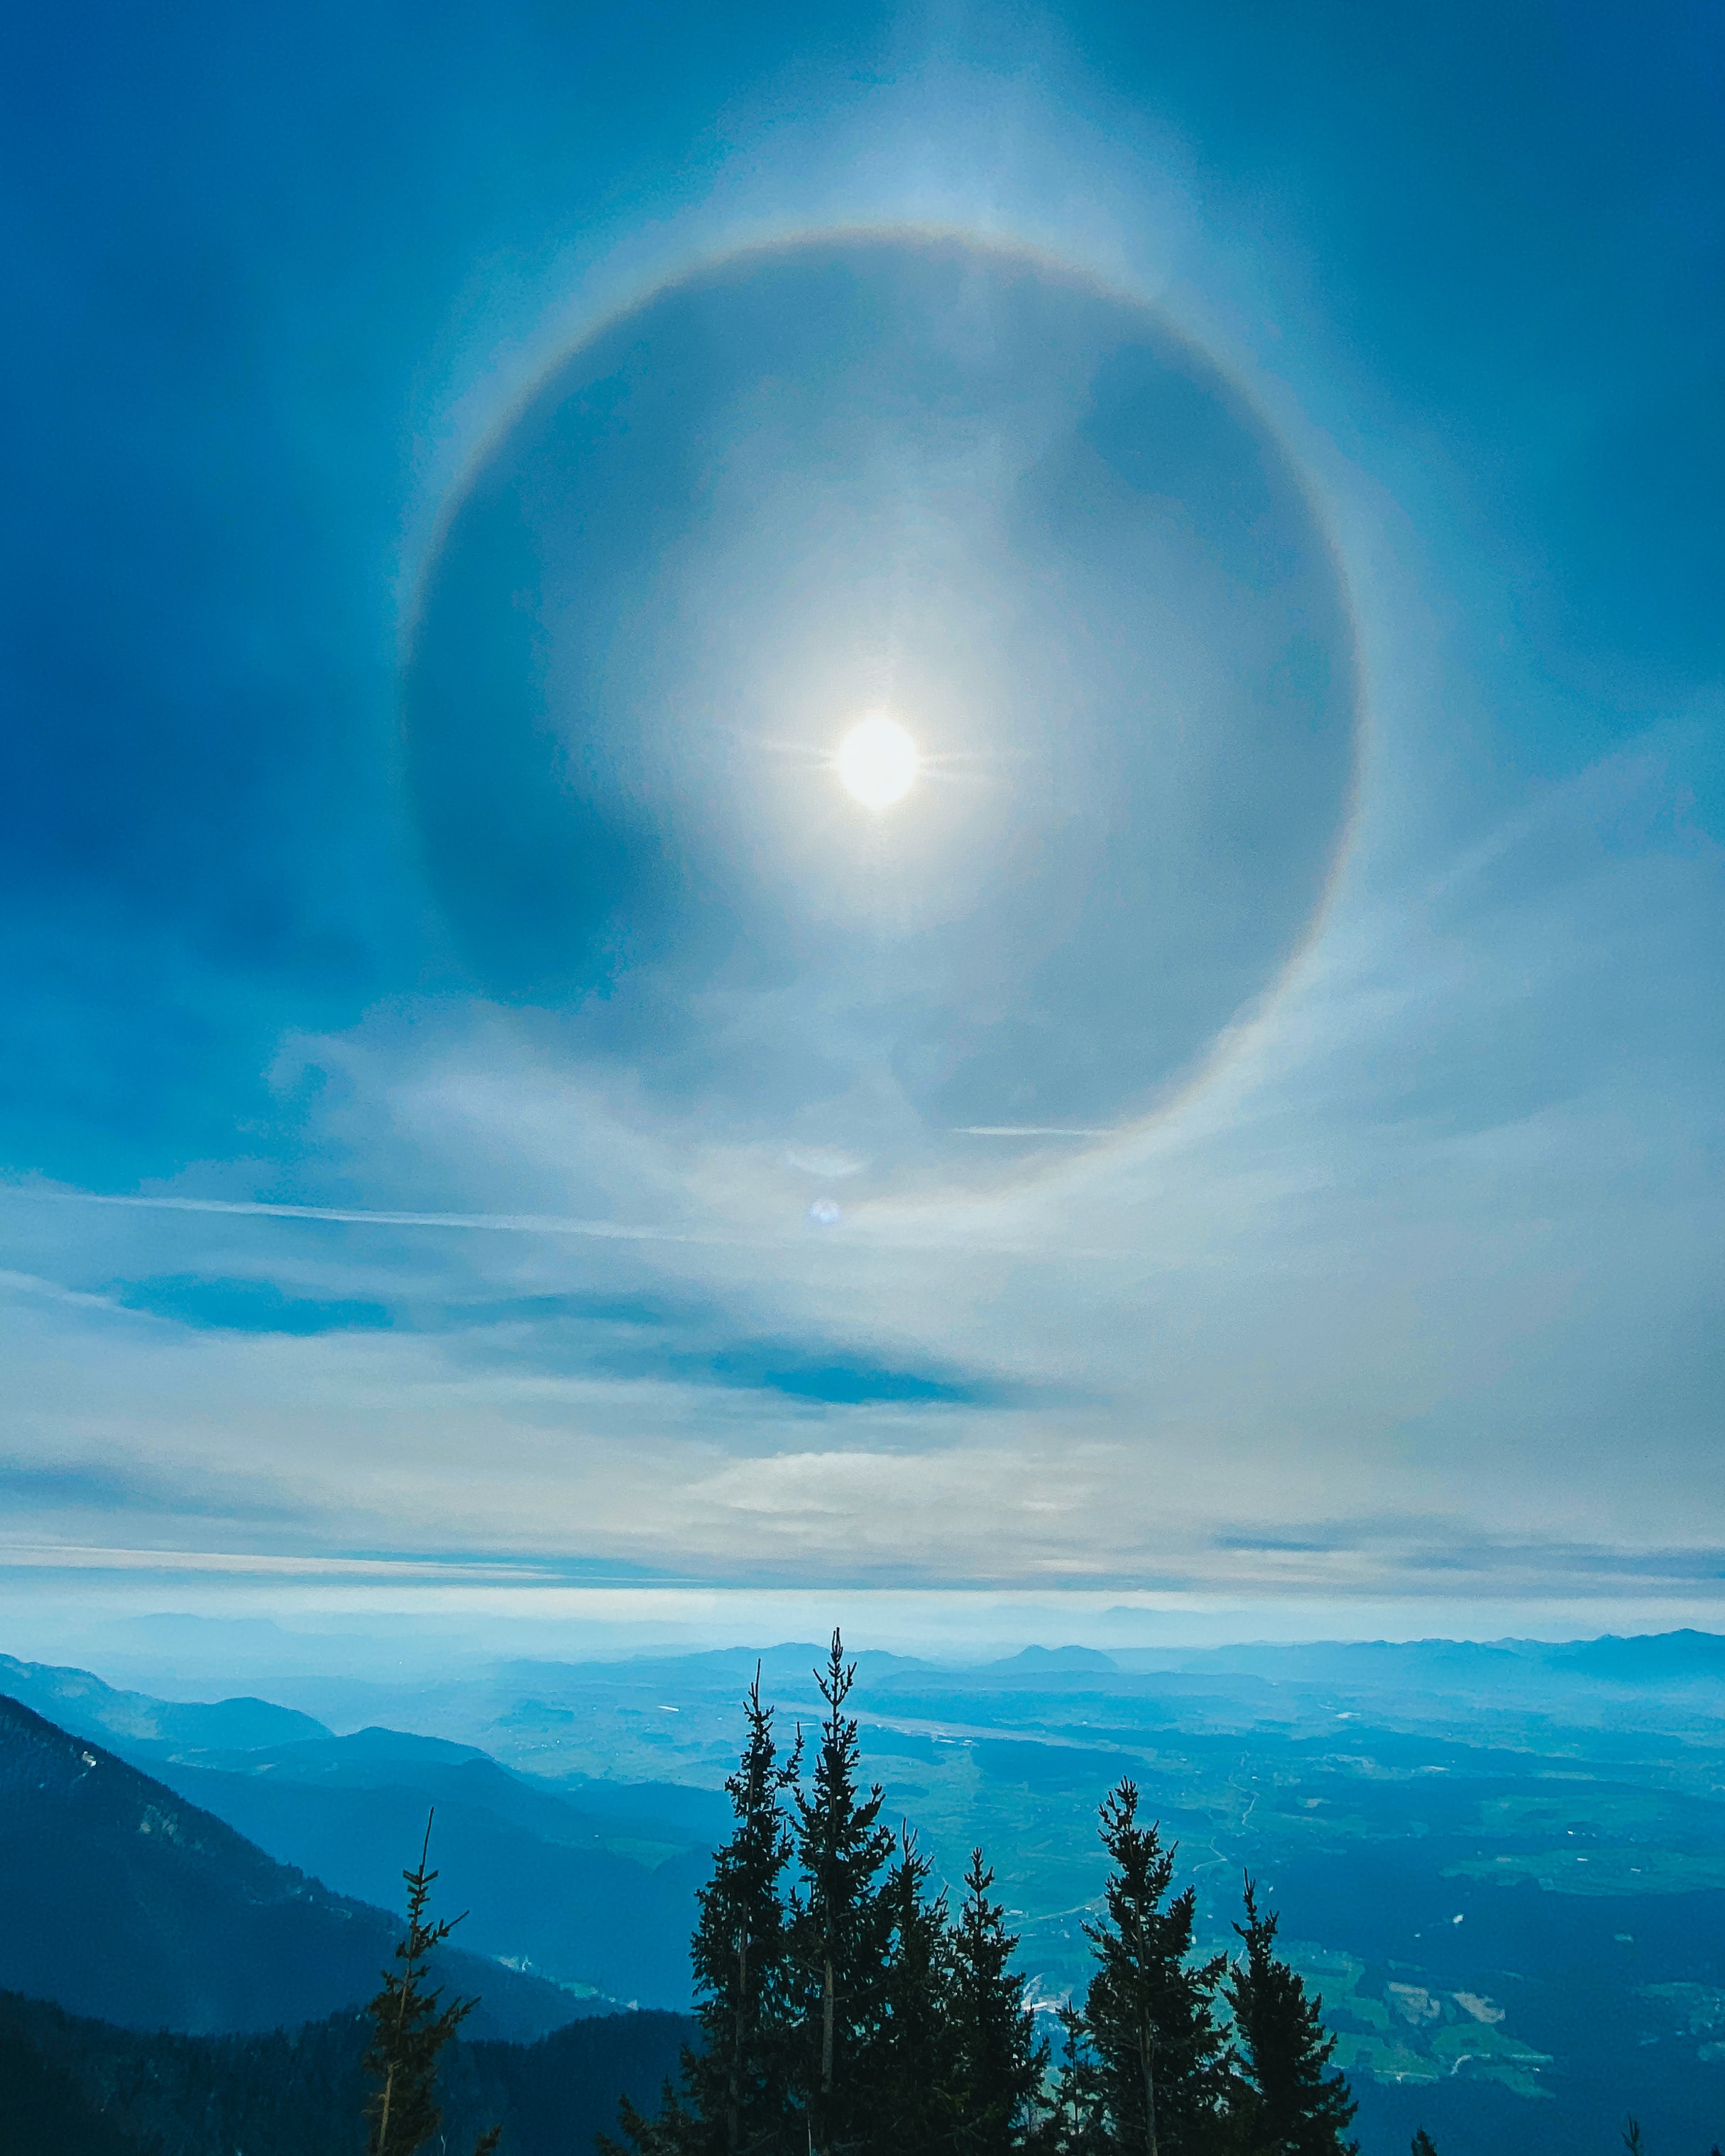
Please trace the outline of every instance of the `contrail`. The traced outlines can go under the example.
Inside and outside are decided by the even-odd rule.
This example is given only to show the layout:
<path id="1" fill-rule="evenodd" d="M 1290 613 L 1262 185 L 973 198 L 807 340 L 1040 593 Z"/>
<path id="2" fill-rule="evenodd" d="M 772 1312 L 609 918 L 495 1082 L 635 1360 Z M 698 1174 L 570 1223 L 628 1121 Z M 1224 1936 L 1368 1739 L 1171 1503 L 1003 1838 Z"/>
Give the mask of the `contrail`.
<path id="1" fill-rule="evenodd" d="M 749 1235 L 678 1229 L 644 1224 L 577 1219 L 562 1216 L 369 1209 L 262 1201 L 26 1188 L 0 1186 L 0 1195 L 17 1199 L 106 1207 L 383 1227 L 404 1227 L 551 1235 L 610 1241 L 739 1249 L 805 1247 L 808 1238 L 801 1229 Z M 853 1225 L 842 1240 L 854 1247 L 905 1250 L 957 1249 L 1057 1262 L 1074 1260 L 1113 1262 L 1132 1255 L 1124 1250 L 986 1240 L 971 1236 L 891 1235 Z"/>
<path id="2" fill-rule="evenodd" d="M 13 1188 L 6 1194 L 17 1198 L 131 1209 L 270 1218 L 367 1225 L 421 1227 L 569 1235 L 603 1240 L 703 1244 L 734 1244 L 744 1239 L 637 1224 L 574 1219 L 561 1216 L 375 1210 L 259 1201 Z"/>

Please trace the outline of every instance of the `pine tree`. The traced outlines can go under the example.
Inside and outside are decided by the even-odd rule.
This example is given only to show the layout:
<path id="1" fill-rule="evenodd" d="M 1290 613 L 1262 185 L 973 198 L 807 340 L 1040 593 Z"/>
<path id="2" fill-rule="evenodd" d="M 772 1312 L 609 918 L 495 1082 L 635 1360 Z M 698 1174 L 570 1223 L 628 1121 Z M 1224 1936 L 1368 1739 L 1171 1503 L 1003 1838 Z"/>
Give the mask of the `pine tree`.
<path id="1" fill-rule="evenodd" d="M 883 1795 L 878 1787 L 862 1796 L 857 1722 L 843 1711 L 854 1683 L 855 1665 L 844 1662 L 841 1635 L 835 1629 L 826 1671 L 816 1673 L 826 1711 L 815 1758 L 812 1793 L 796 1792 L 797 1853 L 804 1884 L 793 1917 L 793 1948 L 799 1968 L 804 2024 L 797 2082 L 806 2111 L 807 2147 L 812 2156 L 836 2156 L 865 2145 L 869 2134 L 873 2057 L 883 2014 L 883 1982 L 890 1920 L 878 1880 L 893 1849 L 893 1835 L 878 1823 Z"/>
<path id="2" fill-rule="evenodd" d="M 1245 1943 L 1246 1955 L 1233 1967 L 1226 1989 L 1248 2078 L 1238 2087 L 1236 2108 L 1243 2148 L 1252 2156 L 1357 2156 L 1358 2144 L 1342 2138 L 1357 2108 L 1341 2072 L 1327 2071 L 1336 2039 L 1323 2031 L 1321 1999 L 1307 1997 L 1301 1978 L 1274 1952 L 1279 1916 L 1259 1911 L 1254 1882 L 1247 1876 L 1244 1892 L 1246 1924 L 1233 1927 Z"/>
<path id="3" fill-rule="evenodd" d="M 1225 1956 L 1191 1963 L 1196 1895 L 1189 1888 L 1163 1906 L 1171 1879 L 1174 1850 L 1163 1850 L 1156 1827 L 1137 1824 L 1137 1787 L 1124 1779 L 1100 1807 L 1100 1836 L 1115 1866 L 1106 1884 L 1105 1920 L 1084 1927 L 1099 1966 L 1089 1988 L 1082 2020 L 1092 2060 L 1088 2083 L 1090 2107 L 1085 2137 L 1129 2156 L 1206 2156 L 1224 2147 L 1227 2105 L 1232 2079 L 1228 2049 L 1213 2014 L 1213 1999 L 1228 1962 Z"/>
<path id="4" fill-rule="evenodd" d="M 1081 2011 L 1068 2002 L 1058 2012 L 1062 2040 L 1052 2107 L 1038 2144 L 1053 2156 L 1100 2156 L 1110 2145 L 1104 2112 L 1099 2074 Z"/>
<path id="5" fill-rule="evenodd" d="M 702 2144 L 729 2156 L 765 2156 L 805 2138 L 793 2116 L 790 2084 L 792 1998 L 787 1914 L 780 1881 L 794 1852 L 783 1800 L 798 1784 L 801 1737 L 783 1766 L 777 1763 L 771 1708 L 760 1702 L 759 1666 L 744 1705 L 749 1729 L 739 1766 L 726 1784 L 737 1822 L 730 1841 L 717 1853 L 712 1879 L 698 1892 L 699 1918 L 691 1946 L 703 2051 L 684 2069 L 690 2098 L 702 2118 L 718 2129 Z"/>
<path id="6" fill-rule="evenodd" d="M 965 1893 L 952 1935 L 950 2005 L 955 2075 L 952 2101 L 954 2146 L 967 2156 L 1005 2156 L 1023 2147 L 1034 2122 L 1037 2102 L 1048 2062 L 1048 2047 L 1036 2038 L 1034 2015 L 1025 2005 L 1023 1985 L 1009 1966 L 1018 1940 L 1005 1928 L 1003 1909 L 987 1895 L 995 1878 L 976 1847 L 965 1880 Z"/>
<path id="7" fill-rule="evenodd" d="M 777 1763 L 773 1709 L 760 1702 L 759 1666 L 744 1703 L 748 1730 L 739 1765 L 725 1784 L 736 1823 L 730 1840 L 715 1856 L 712 1877 L 698 1892 L 698 1919 L 690 1948 L 702 2046 L 682 2053 L 681 2095 L 667 2082 L 657 2117 L 649 2118 L 625 2097 L 619 2107 L 621 2131 L 641 2156 L 776 2156 L 806 2147 L 806 2133 L 796 2115 L 791 2088 L 794 1999 L 787 1913 L 781 1882 L 794 1851 L 783 1801 L 798 1782 L 802 1746 L 800 1734 L 787 1761 Z M 618 2143 L 600 2137 L 605 2156 L 622 2156 Z"/>
<path id="8" fill-rule="evenodd" d="M 686 2107 L 677 2088 L 668 2077 L 662 2083 L 658 2112 L 651 2115 L 641 2111 L 626 2093 L 619 2098 L 619 2125 L 628 2147 L 602 2131 L 595 2137 L 600 2156 L 627 2156 L 630 2148 L 638 2156 L 703 2156 L 713 2144 L 710 2127 L 699 2115 Z M 682 2070 L 687 2075 L 692 2055 L 686 2055 Z"/>
<path id="9" fill-rule="evenodd" d="M 384 1972 L 382 1989 L 366 2009 L 374 2025 L 363 2064 L 378 2085 L 365 2110 L 369 2126 L 367 2156 L 415 2156 L 437 2133 L 442 2120 L 435 2088 L 441 2051 L 478 2001 L 457 1999 L 441 2005 L 441 1991 L 428 1987 L 427 1958 L 451 1933 L 462 1917 L 427 1922 L 430 1894 L 438 1873 L 427 1868 L 434 1813 L 430 1813 L 418 1868 L 402 1874 L 408 1888 L 408 1933 L 395 1948 L 400 1969 Z M 480 2138 L 474 2156 L 492 2156 L 502 2129 L 494 2128 Z"/>
<path id="10" fill-rule="evenodd" d="M 1410 2146 L 1410 2156 L 1439 2156 L 1435 2146 L 1424 2128 L 1417 2128 Z"/>
<path id="11" fill-rule="evenodd" d="M 882 2015 L 868 2072 L 869 2106 L 868 2145 L 880 2156 L 929 2156 L 944 2147 L 955 2075 L 950 2004 L 954 1966 L 945 1893 L 929 1895 L 929 1866 L 909 1826 L 902 1828 L 899 1853 L 882 1887 L 882 1913 L 890 1928 L 881 1986 Z"/>

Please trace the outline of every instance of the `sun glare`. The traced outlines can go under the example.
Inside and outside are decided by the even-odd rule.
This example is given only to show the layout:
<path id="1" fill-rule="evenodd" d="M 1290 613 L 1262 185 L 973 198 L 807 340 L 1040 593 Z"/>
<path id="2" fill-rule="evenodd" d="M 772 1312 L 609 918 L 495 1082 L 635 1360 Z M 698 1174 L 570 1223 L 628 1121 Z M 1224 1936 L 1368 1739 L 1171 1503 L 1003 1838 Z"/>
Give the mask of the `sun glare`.
<path id="1" fill-rule="evenodd" d="M 898 721 L 881 713 L 861 721 L 847 732 L 839 747 L 837 762 L 841 783 L 857 801 L 871 808 L 883 808 L 896 803 L 909 792 L 919 773 L 921 759 L 913 738 Z"/>

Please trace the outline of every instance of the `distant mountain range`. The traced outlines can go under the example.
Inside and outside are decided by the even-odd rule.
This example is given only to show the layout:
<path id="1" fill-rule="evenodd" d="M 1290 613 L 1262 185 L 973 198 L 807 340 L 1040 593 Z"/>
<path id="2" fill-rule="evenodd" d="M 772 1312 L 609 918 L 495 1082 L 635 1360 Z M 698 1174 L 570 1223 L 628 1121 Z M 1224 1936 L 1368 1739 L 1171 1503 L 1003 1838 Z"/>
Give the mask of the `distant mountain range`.
<path id="1" fill-rule="evenodd" d="M 1687 1629 L 1661 1635 L 1620 1637 L 1609 1635 L 1595 1640 L 1542 1647 L 1540 1650 L 1548 1666 L 1583 1675 L 1596 1681 L 1633 1685 L 1686 1685 L 1699 1681 L 1725 1681 L 1725 1637 Z"/>
<path id="2" fill-rule="evenodd" d="M 572 1988 L 593 2001 L 682 2010 L 690 2002 L 687 1943 L 695 1917 L 694 1895 L 729 1817 L 729 1802 L 716 1793 L 674 1785 L 586 1784 L 569 1790 L 510 1771 L 474 1747 L 377 1727 L 337 1738 L 312 1717 L 253 1698 L 188 1706 L 111 1688 L 88 1672 L 0 1658 L 0 1680 L 39 1713 L 146 1768 L 179 1798 L 222 1820 L 273 1858 L 342 1895 L 387 1907 L 399 1897 L 404 1855 L 415 1848 L 430 1808 L 437 1808 L 435 1854 L 455 1909 L 466 1909 L 463 1946 Z"/>
<path id="3" fill-rule="evenodd" d="M 0 1985 L 124 2027 L 205 2032 L 265 2030 L 317 2020 L 369 1998 L 401 1933 L 399 1921 L 277 1862 L 214 1816 L 88 1739 L 69 1733 L 13 1699 L 0 1697 Z M 470 2033 L 532 2041 L 565 2024 L 582 2010 L 576 2000 L 549 1984 L 466 1953 L 448 1952 L 445 1981 L 483 2002 L 470 2024 Z M 409 1836 L 395 1868 L 418 1854 Z"/>
<path id="4" fill-rule="evenodd" d="M 81 1669 L 28 1663 L 0 1654 L 0 1693 L 16 1699 L 61 1727 L 85 1737 L 120 1742 L 133 1751 L 215 1748 L 248 1749 L 329 1736 L 328 1728 L 309 1715 L 255 1697 L 229 1698 L 212 1704 L 176 1703 L 111 1686 Z"/>
<path id="5" fill-rule="evenodd" d="M 936 1662 L 874 1650 L 856 1656 L 864 1695 L 883 1700 L 900 1691 L 1041 1691 L 1053 1686 L 1128 1689 L 1145 1676 L 1222 1679 L 1244 1677 L 1274 1683 L 1421 1691 L 1429 1687 L 1461 1691 L 1603 1683 L 1661 1690 L 1725 1681 L 1725 1636 L 1687 1630 L 1663 1634 L 1562 1642 L 1510 1638 L 1487 1642 L 1445 1640 L 1264 1642 L 1211 1647 L 1028 1647 L 1005 1658 L 976 1663 Z M 679 1688 L 733 1694 L 745 1686 L 759 1664 L 770 1696 L 800 1697 L 810 1691 L 812 1668 L 826 1652 L 816 1642 L 784 1642 L 767 1648 L 639 1656 L 625 1661 L 570 1663 L 502 1662 L 491 1669 L 487 1683 L 498 1696 L 556 1689 L 573 1680 L 585 1686 L 662 1681 Z"/>

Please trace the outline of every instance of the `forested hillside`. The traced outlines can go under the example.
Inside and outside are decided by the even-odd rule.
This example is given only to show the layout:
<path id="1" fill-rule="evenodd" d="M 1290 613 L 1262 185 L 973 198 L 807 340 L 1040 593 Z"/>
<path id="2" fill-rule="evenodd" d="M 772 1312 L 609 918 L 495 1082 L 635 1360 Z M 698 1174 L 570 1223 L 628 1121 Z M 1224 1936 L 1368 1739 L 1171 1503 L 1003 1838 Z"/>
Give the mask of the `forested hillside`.
<path id="1" fill-rule="evenodd" d="M 0 1698 L 0 1986 L 125 2026 L 212 2033 L 287 2027 L 363 2004 L 399 1937 L 399 1923 L 380 1909 L 333 1894 L 315 1879 L 276 1863 L 228 1826 L 111 1753 L 64 1732 L 13 1700 Z M 463 1953 L 451 1953 L 451 1980 L 484 1999 L 474 2034 L 533 2039 L 574 2017 L 579 2004 L 552 1984 Z"/>
<path id="2" fill-rule="evenodd" d="M 360 2013 L 345 2013 L 288 2031 L 207 2037 L 123 2030 L 13 1994 L 0 1994 L 0 2156 L 360 2156 L 366 2138 L 363 2112 L 368 2085 L 361 2066 L 368 2028 Z M 448 2147 L 466 2150 L 484 2127 L 502 2122 L 508 2156 L 593 2156 L 595 2133 L 614 2124 L 620 2096 L 650 2102 L 693 2030 L 684 2017 L 644 2012 L 583 2020 L 530 2046 L 491 2041 L 452 2043 L 440 2064 L 440 2087 Z"/>
<path id="3" fill-rule="evenodd" d="M 542 1783 L 533 1784 L 472 1748 L 377 1728 L 348 1736 L 164 1760 L 154 1771 L 182 1796 L 229 1824 L 278 1861 L 314 1876 L 336 1892 L 385 1906 L 398 1901 L 403 1850 L 412 1845 L 430 1807 L 437 1809 L 439 1862 L 471 1912 L 461 1936 L 468 1953 L 510 1958 L 561 1984 L 584 1987 L 614 2002 L 686 2010 L 690 1999 L 687 1942 L 696 1887 L 710 1866 L 711 1840 L 645 1818 L 608 1821 Z"/>

